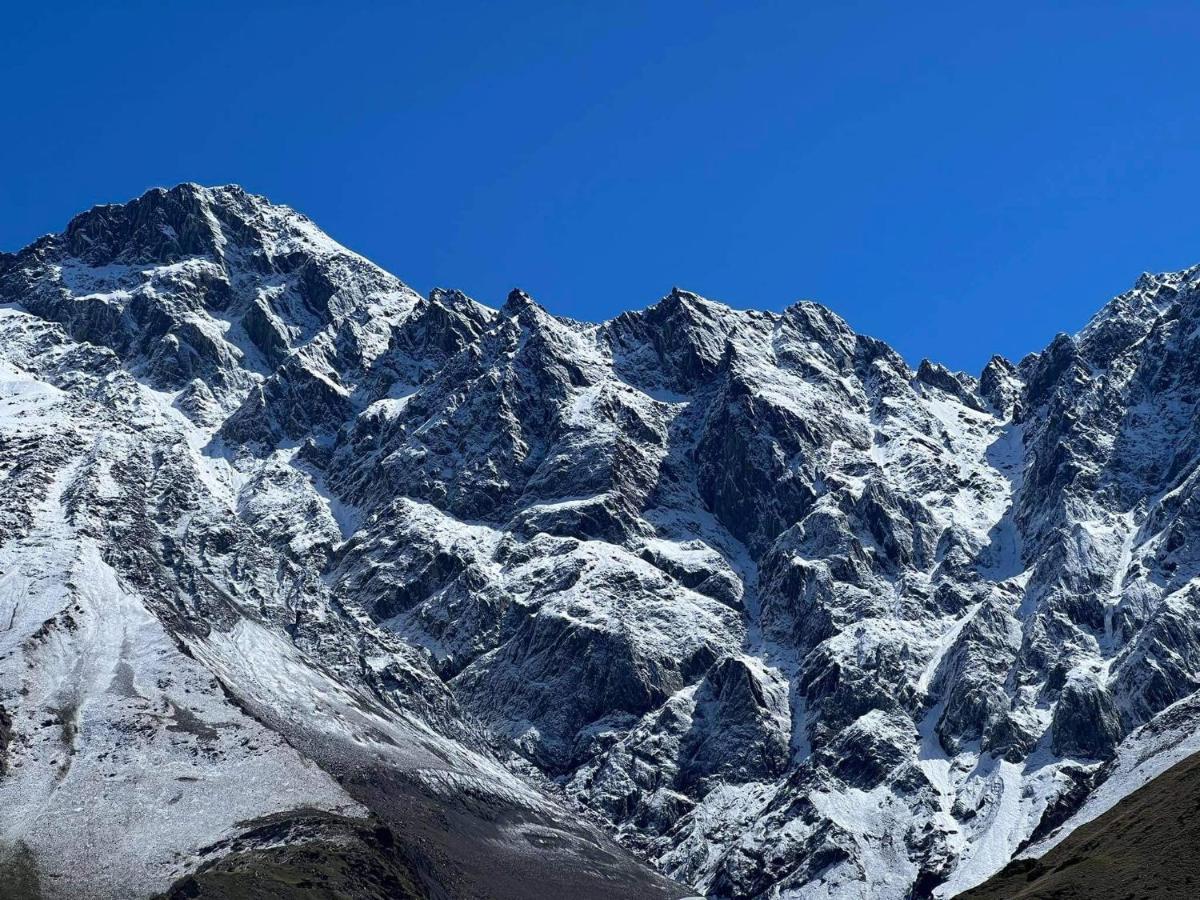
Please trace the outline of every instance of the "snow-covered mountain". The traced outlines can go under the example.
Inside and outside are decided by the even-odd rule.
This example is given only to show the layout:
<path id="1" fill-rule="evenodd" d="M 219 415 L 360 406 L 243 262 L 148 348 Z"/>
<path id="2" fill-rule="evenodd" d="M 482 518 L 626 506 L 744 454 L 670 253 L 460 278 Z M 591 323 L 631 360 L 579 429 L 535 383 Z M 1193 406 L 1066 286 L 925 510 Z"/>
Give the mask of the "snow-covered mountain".
<path id="1" fill-rule="evenodd" d="M 1014 364 L 995 357 L 977 379 L 925 361 L 914 373 L 896 353 L 813 302 L 774 313 L 735 310 L 677 289 L 650 308 L 595 325 L 555 318 L 518 290 L 497 310 L 443 289 L 425 297 L 332 241 L 303 216 L 232 187 L 181 186 L 89 212 L 15 255 L 0 255 L 0 862 L 51 897 L 150 895 L 239 851 L 327 839 L 331 821 L 361 851 L 361 821 L 388 833 L 369 850 L 430 896 L 946 897 L 981 882 L 1020 852 L 1049 846 L 1200 746 L 1200 425 L 1200 270 L 1142 278 L 1076 335 Z"/>

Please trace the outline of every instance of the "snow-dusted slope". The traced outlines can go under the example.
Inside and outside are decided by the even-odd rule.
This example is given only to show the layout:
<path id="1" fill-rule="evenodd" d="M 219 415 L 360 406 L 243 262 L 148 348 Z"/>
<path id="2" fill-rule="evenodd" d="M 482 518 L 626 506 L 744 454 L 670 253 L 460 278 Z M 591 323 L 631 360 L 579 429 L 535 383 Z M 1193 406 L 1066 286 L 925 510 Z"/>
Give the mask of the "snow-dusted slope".
<path id="1" fill-rule="evenodd" d="M 377 371 L 400 357 L 390 340 L 418 301 L 403 285 L 324 238 L 300 217 L 230 188 L 213 192 L 186 186 L 77 218 L 64 237 L 44 240 L 4 267 L 0 333 L 0 694 L 5 726 L 0 752 L 0 882 L 24 885 L 32 877 L 42 897 L 143 896 L 160 891 L 256 823 L 326 810 L 393 832 L 431 895 L 524 897 L 579 886 L 583 897 L 674 896 L 680 892 L 630 859 L 593 827 L 504 766 L 420 654 L 347 605 L 324 578 L 342 538 L 337 507 L 296 448 L 248 456 L 227 436 L 236 424 L 282 438 L 302 420 L 316 433 L 335 424 L 313 397 L 322 388 L 354 409 Z M 290 345 L 272 372 L 249 324 L 258 305 L 292 310 L 281 330 Z M 175 247 L 197 229 L 211 231 L 198 259 Z M 262 387 L 284 371 L 294 394 L 281 398 Z M 84 262 L 64 254 L 74 238 L 96 255 Z M 247 412 L 270 397 L 272 421 Z M 92 220 L 127 236 L 113 239 Z M 305 308 L 303 330 L 291 325 Z"/>
<path id="2" fill-rule="evenodd" d="M 438 889 L 471 897 L 481 865 L 595 897 L 676 892 L 604 842 L 591 820 L 688 889 L 718 897 L 944 897 L 984 880 L 1020 851 L 1094 816 L 1195 745 L 1194 691 L 1200 684 L 1195 535 L 1198 272 L 1143 278 L 1074 338 L 1064 336 L 1017 366 L 996 357 L 976 379 L 925 361 L 917 370 L 819 305 L 801 302 L 778 314 L 734 310 L 678 289 L 651 307 L 595 326 L 553 317 L 519 291 L 496 310 L 440 289 L 426 298 L 328 239 L 302 216 L 236 189 L 183 186 L 88 212 L 0 265 L 0 629 L 0 702 L 12 723 L 0 785 L 4 852 L 32 859 L 48 884 L 104 892 L 133 865 L 132 892 L 157 890 L 245 820 L 306 805 L 383 820 L 431 851 Z M 72 838 L 131 817 L 168 823 L 132 850 L 113 844 L 102 871 L 61 872 Z M 171 813 L 185 801 L 206 809 L 199 820 Z M 83 791 L 89 818 L 66 815 Z"/>

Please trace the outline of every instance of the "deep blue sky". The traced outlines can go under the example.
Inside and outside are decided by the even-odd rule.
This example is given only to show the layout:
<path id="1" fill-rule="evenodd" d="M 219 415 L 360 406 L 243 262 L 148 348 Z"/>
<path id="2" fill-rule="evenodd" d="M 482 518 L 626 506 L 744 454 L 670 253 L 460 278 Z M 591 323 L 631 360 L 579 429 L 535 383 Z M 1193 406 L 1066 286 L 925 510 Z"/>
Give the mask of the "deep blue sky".
<path id="1" fill-rule="evenodd" d="M 592 320 L 652 302 L 676 284 L 735 305 L 778 309 L 799 298 L 818 299 L 917 362 L 924 355 L 976 372 L 994 351 L 1016 358 L 1043 345 L 1059 330 L 1076 330 L 1104 300 L 1128 287 L 1142 270 L 1174 270 L 1200 261 L 1200 51 L 1200 8 L 1184 3 L 469 3 L 383 4 L 210 3 L 9 4 L 0 31 L 0 249 L 15 250 L 94 203 L 127 199 L 156 184 L 234 182 L 306 212 L 333 236 L 426 292 L 433 285 L 456 286 L 493 305 L 519 284 L 554 312 Z"/>

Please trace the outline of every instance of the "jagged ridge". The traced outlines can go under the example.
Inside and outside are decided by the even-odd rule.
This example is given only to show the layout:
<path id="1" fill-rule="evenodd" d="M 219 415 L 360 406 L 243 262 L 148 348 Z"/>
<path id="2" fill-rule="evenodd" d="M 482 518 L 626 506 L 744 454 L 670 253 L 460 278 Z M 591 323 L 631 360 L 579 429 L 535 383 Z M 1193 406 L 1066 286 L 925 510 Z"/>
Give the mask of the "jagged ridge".
<path id="1" fill-rule="evenodd" d="M 67 571 L 92 553 L 126 595 L 262 726 L 335 775 L 350 747 L 402 746 L 387 763 L 448 804 L 485 789 L 471 771 L 489 765 L 512 803 L 563 824 L 560 803 L 579 804 L 664 873 L 710 896 L 946 896 L 984 880 L 1027 844 L 1067 830 L 1149 777 L 1143 758 L 1167 760 L 1189 745 L 1200 658 L 1194 603 L 1197 270 L 1143 278 L 1086 326 L 1017 364 L 995 357 L 977 379 L 925 361 L 916 369 L 818 304 L 798 303 L 778 314 L 735 310 L 677 289 L 650 308 L 595 325 L 557 318 L 517 291 L 496 311 L 451 290 L 424 296 L 326 238 L 304 217 L 233 188 L 183 186 L 78 216 L 65 231 L 0 260 L 0 354 L 7 368 L 0 499 L 6 585 L 0 603 L 15 619 L 0 662 L 15 737 L 0 794 L 25 797 L 37 755 L 32 723 L 62 700 L 51 688 L 21 696 L 37 667 L 60 671 L 32 635 L 79 599 L 68 576 L 36 611 L 17 601 L 39 571 Z M 5 827 L 50 858 L 54 841 L 11 812 Z M 48 566 L 40 549 L 57 529 L 74 534 L 79 550 Z M 227 835 L 229 821 L 171 845 L 191 851 Z M 325 789 L 332 804 L 384 802 L 368 793 Z"/>

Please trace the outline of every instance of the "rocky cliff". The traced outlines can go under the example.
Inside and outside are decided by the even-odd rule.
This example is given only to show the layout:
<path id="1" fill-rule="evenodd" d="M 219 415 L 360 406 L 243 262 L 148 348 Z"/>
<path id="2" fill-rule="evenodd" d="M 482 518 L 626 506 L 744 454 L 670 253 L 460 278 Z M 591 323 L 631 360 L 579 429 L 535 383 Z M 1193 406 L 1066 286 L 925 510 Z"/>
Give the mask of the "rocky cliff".
<path id="1" fill-rule="evenodd" d="M 46 896 L 159 891 L 204 863 L 245 822 L 296 811 L 381 821 L 406 846 L 405 870 L 445 896 L 473 896 L 489 867 L 583 896 L 946 897 L 981 882 L 1023 849 L 1065 833 L 1196 747 L 1195 690 L 1200 687 L 1199 520 L 1200 270 L 1142 278 L 1083 329 L 1016 363 L 995 357 L 977 378 L 925 361 L 917 369 L 819 304 L 800 302 L 779 313 L 736 310 L 677 289 L 647 309 L 595 325 L 556 318 L 518 290 L 496 310 L 449 289 L 425 296 L 333 242 L 301 215 L 234 188 L 182 186 L 81 214 L 64 231 L 0 259 L 0 621 L 0 832 L 10 857 L 30 861 Z M 81 841 L 105 851 L 79 861 Z"/>

